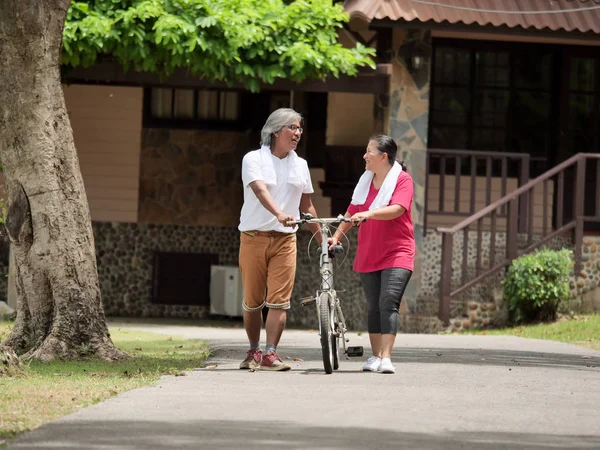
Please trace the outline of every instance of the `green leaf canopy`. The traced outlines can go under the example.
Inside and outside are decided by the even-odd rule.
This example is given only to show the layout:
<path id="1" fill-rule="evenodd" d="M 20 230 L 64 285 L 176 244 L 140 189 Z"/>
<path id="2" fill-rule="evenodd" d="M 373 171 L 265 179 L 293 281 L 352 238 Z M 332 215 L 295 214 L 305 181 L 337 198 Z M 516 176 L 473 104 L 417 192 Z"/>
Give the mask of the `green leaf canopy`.
<path id="1" fill-rule="evenodd" d="M 194 74 L 203 78 L 233 83 L 244 83 L 252 90 L 258 90 L 259 82 L 272 83 L 279 77 L 297 81 L 356 74 L 360 66 L 373 66 L 374 50 L 358 43 L 354 48 L 344 48 L 338 41 L 338 30 L 348 18 L 341 5 L 328 0 L 297 0 L 290 3 L 279 0 L 94 0 L 85 2 L 72 1 L 64 31 L 62 65 L 74 67 L 92 65 L 102 56 L 110 57 L 125 68 L 167 75 L 180 68 L 188 69 Z"/>

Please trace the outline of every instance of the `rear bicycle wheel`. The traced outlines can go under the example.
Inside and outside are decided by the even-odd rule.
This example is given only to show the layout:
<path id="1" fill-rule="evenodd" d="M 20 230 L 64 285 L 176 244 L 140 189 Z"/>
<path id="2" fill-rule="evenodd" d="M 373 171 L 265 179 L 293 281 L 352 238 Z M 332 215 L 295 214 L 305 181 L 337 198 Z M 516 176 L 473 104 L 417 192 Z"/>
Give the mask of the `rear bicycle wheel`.
<path id="1" fill-rule="evenodd" d="M 319 305 L 319 317 L 321 334 L 320 339 L 322 351 L 324 369 L 327 374 L 332 374 L 334 365 L 332 342 L 334 337 L 332 332 L 331 311 L 329 299 L 329 295 L 321 293 Z"/>

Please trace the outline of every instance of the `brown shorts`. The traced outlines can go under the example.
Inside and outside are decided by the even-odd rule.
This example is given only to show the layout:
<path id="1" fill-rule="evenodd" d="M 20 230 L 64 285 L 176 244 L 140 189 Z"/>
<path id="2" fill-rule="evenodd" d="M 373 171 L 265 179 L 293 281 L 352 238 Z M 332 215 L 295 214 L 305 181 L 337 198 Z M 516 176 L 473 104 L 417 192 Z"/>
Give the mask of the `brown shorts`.
<path id="1" fill-rule="evenodd" d="M 273 231 L 243 231 L 240 237 L 239 265 L 241 273 L 244 292 L 243 308 L 247 311 L 261 310 L 265 305 L 270 308 L 289 309 L 296 271 L 296 233 L 284 233 Z"/>

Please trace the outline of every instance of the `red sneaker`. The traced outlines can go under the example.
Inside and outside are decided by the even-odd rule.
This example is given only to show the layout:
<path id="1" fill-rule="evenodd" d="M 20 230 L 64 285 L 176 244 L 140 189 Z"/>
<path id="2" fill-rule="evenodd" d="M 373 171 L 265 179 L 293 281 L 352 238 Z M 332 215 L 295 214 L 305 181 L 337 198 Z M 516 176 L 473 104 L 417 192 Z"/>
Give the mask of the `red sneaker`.
<path id="1" fill-rule="evenodd" d="M 239 367 L 241 369 L 247 369 L 245 370 L 254 369 L 258 369 L 261 363 L 263 356 L 263 352 L 259 349 L 250 349 L 247 353 L 247 357 L 242 362 Z"/>
<path id="2" fill-rule="evenodd" d="M 263 356 L 260 365 L 260 369 L 270 371 L 286 371 L 291 369 L 291 367 L 283 363 L 275 351 L 271 351 Z"/>

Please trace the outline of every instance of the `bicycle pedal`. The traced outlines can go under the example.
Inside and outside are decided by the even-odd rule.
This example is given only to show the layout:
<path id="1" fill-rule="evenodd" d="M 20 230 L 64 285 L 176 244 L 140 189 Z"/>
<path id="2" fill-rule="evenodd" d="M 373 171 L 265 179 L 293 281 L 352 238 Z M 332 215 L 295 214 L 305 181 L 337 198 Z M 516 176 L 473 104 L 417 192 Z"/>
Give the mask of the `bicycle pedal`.
<path id="1" fill-rule="evenodd" d="M 302 299 L 300 303 L 300 306 L 306 306 L 315 302 L 316 300 L 316 298 L 314 297 L 308 297 L 303 299 Z"/>
<path id="2" fill-rule="evenodd" d="M 346 352 L 349 357 L 359 357 L 363 356 L 363 347 L 361 346 L 352 346 L 348 347 Z"/>

